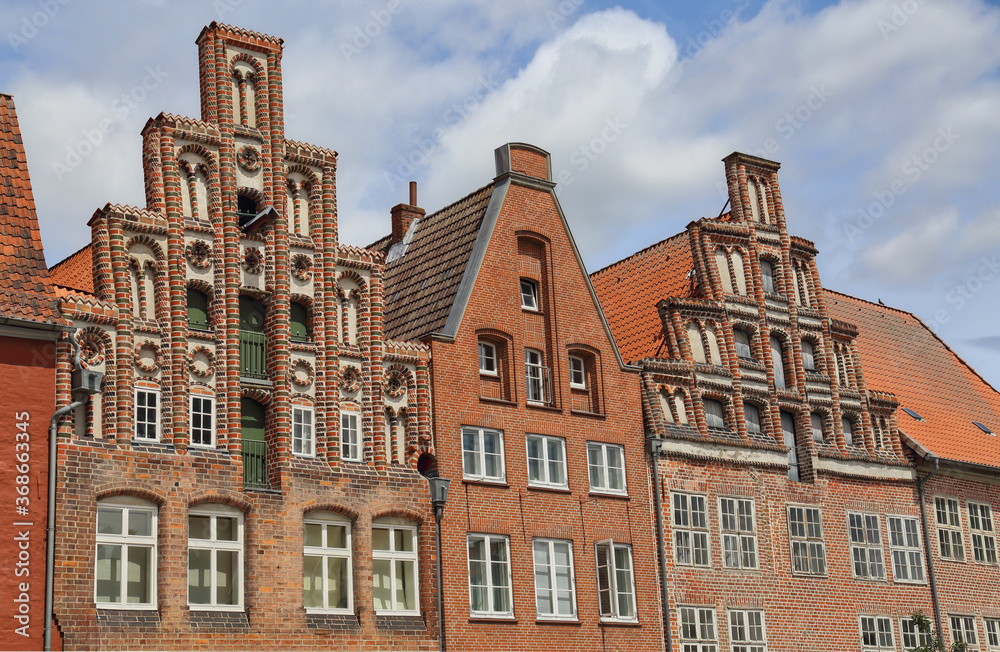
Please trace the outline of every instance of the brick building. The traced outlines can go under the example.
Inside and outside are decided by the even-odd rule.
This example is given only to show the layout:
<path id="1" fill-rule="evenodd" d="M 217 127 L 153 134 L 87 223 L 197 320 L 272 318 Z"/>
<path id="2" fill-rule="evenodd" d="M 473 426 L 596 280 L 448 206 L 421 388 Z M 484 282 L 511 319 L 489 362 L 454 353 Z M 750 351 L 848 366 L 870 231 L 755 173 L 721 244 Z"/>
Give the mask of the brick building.
<path id="1" fill-rule="evenodd" d="M 2 448 L 0 472 L 5 480 L 0 495 L 5 516 L 0 527 L 0 556 L 5 560 L 0 579 L 0 650 L 41 650 L 43 637 L 48 479 L 48 423 L 55 410 L 56 340 L 71 327 L 58 313 L 57 298 L 46 269 L 30 181 L 13 98 L 0 93 L 0 276 L 0 394 L 3 398 L 0 419 Z"/>
<path id="2" fill-rule="evenodd" d="M 436 647 L 432 523 L 426 482 L 416 471 L 419 455 L 432 455 L 427 346 L 386 339 L 382 317 L 382 256 L 337 242 L 336 152 L 284 137 L 280 39 L 214 23 L 198 35 L 202 119 L 160 113 L 142 131 L 146 208 L 109 204 L 93 213 L 91 243 L 50 270 L 60 290 L 62 313 L 78 330 L 87 366 L 106 374 L 103 394 L 60 425 L 56 617 L 66 648 L 309 648 L 428 649 Z M 69 402 L 65 346 L 59 368 L 59 405 Z"/>
<path id="3" fill-rule="evenodd" d="M 724 159 L 732 210 L 716 218 L 693 221 L 685 231 L 591 275 L 624 359 L 642 367 L 643 415 L 658 469 L 669 592 L 670 636 L 677 650 L 790 650 L 896 650 L 917 644 L 907 615 L 919 610 L 929 615 L 934 611 L 926 567 L 915 469 L 899 431 L 893 382 L 871 385 L 859 343 L 860 329 L 848 313 L 831 311 L 817 271 L 813 243 L 787 233 L 776 163 L 736 153 Z"/>
<path id="4" fill-rule="evenodd" d="M 392 234 L 371 246 L 386 252 L 386 331 L 391 337 L 426 341 L 432 353 L 433 426 L 440 474 L 452 480 L 451 495 L 443 517 L 444 608 L 448 649 L 662 650 L 662 631 L 648 470 L 644 454 L 638 368 L 623 365 L 554 192 L 549 154 L 531 145 L 512 143 L 496 149 L 497 176 L 492 182 L 430 216 L 417 206 L 413 185 L 409 203 L 392 208 Z"/>

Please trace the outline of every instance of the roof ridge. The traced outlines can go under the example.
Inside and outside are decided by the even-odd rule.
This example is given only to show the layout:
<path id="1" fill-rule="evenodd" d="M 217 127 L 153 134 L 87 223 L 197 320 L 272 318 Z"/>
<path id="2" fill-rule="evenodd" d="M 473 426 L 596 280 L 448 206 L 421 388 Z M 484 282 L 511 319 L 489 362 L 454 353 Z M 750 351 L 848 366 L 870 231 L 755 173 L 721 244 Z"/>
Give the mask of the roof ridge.
<path id="1" fill-rule="evenodd" d="M 825 287 L 823 287 L 824 292 L 829 292 L 874 306 L 877 308 L 883 308 L 914 317 L 914 318 L 919 319 L 914 313 L 898 308 L 881 303 L 874 302 L 842 292 Z"/>
<path id="2" fill-rule="evenodd" d="M 603 267 L 588 274 L 591 278 L 602 272 L 606 271 L 615 266 L 625 262 L 636 258 L 654 248 L 664 244 L 671 240 L 687 234 L 686 230 L 677 233 L 664 239 L 649 245 L 645 248 L 641 249 L 626 257 Z"/>
<path id="3" fill-rule="evenodd" d="M 82 253 L 87 249 L 92 247 L 93 242 L 89 242 L 76 251 L 66 256 L 61 260 L 55 263 L 51 266 L 48 269 L 50 273 L 55 270 L 62 265 L 66 263 L 71 259 Z M 54 283 L 56 285 L 60 285 L 62 284 Z"/>
<path id="4" fill-rule="evenodd" d="M 438 210 L 421 218 L 421 222 L 425 222 L 436 216 L 482 192 L 488 188 L 495 185 L 495 181 L 490 181 L 490 182 L 465 195 L 457 200 L 450 203 Z"/>

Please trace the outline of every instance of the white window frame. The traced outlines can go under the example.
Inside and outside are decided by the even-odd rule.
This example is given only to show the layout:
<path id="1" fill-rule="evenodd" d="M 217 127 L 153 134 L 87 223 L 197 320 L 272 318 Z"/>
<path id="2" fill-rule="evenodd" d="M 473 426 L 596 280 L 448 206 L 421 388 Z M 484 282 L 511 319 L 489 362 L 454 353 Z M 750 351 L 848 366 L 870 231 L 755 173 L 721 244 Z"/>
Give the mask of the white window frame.
<path id="1" fill-rule="evenodd" d="M 718 634 L 716 626 L 716 616 L 714 607 L 706 606 L 692 606 L 686 605 L 677 607 L 677 620 L 680 634 L 681 648 L 682 652 L 718 652 Z M 710 636 L 704 637 L 702 633 L 706 633 Z"/>
<path id="2" fill-rule="evenodd" d="M 788 522 L 789 542 L 789 547 L 791 562 L 791 572 L 796 575 L 827 576 L 827 570 L 823 526 L 822 511 L 819 507 L 808 505 L 788 505 L 786 512 Z M 796 558 L 803 558 L 806 563 L 806 569 L 796 569 Z M 792 517 L 795 510 L 801 510 L 801 520 Z M 817 518 L 811 521 L 809 512 L 815 512 Z M 797 548 L 801 551 L 797 556 L 796 552 Z M 817 569 L 816 560 L 821 568 Z"/>
<path id="3" fill-rule="evenodd" d="M 94 580 L 94 597 L 97 609 L 136 610 L 157 610 L 157 565 L 158 511 L 156 505 L 137 498 L 122 496 L 98 501 L 95 515 Z M 98 546 L 117 546 L 120 550 L 119 559 L 120 583 L 119 590 L 120 602 L 103 602 L 98 600 L 97 578 L 99 561 L 97 556 Z M 150 549 L 150 561 L 148 582 L 150 602 L 145 603 L 128 603 L 127 583 L 128 579 L 128 550 L 133 547 Z M 121 512 L 122 533 L 118 534 L 99 533 L 97 517 L 101 510 L 106 511 L 116 510 Z M 129 512 L 144 512 L 151 515 L 150 536 L 128 534 Z"/>
<path id="4" fill-rule="evenodd" d="M 978 634 L 976 624 L 976 617 L 972 615 L 960 614 L 948 614 L 949 628 L 953 644 L 957 642 L 963 642 L 968 645 L 967 650 L 973 652 L 979 649 L 978 644 Z"/>
<path id="5" fill-rule="evenodd" d="M 539 283 L 532 279 L 524 278 L 520 278 L 521 304 L 522 309 L 534 311 L 540 311 L 538 292 Z"/>
<path id="6" fill-rule="evenodd" d="M 568 476 L 565 438 L 552 436 L 528 433 L 526 437 L 526 452 L 528 463 L 528 486 L 563 489 L 568 489 Z M 558 463 L 561 468 L 562 482 L 552 481 L 550 464 Z M 551 460 L 549 446 L 550 442 L 554 442 L 559 445 L 561 452 L 561 460 Z M 541 458 L 532 458 L 528 444 L 533 440 L 537 440 L 540 446 Z M 538 461 L 541 467 L 542 478 L 531 478 L 531 463 L 533 459 Z"/>
<path id="7" fill-rule="evenodd" d="M 984 622 L 986 637 L 986 649 L 991 652 L 1000 651 L 1000 619 L 996 618 L 984 618 Z"/>
<path id="8" fill-rule="evenodd" d="M 731 652 L 767 652 L 767 640 L 764 611 L 757 609 L 729 609 L 728 614 Z"/>
<path id="9" fill-rule="evenodd" d="M 470 610 L 470 614 L 475 617 L 494 618 L 514 618 L 514 609 L 509 535 L 470 533 L 467 536 L 467 546 Z M 487 609 L 483 610 L 474 609 L 473 591 L 476 587 L 483 589 L 486 594 Z M 473 585 L 473 563 L 481 563 L 486 567 L 482 577 L 486 584 L 480 585 Z M 473 541 L 483 541 L 487 559 L 473 559 L 471 551 Z M 501 564 L 505 570 L 506 586 L 498 586 L 494 584 L 494 568 Z M 502 543 L 505 553 L 505 559 L 501 561 L 493 560 L 492 551 L 494 543 Z M 506 600 L 510 608 L 506 610 L 496 609 L 496 591 L 501 591 L 506 594 Z"/>
<path id="10" fill-rule="evenodd" d="M 752 498 L 720 496 L 718 502 L 720 517 L 720 531 L 722 546 L 723 567 L 729 569 L 756 570 L 759 566 L 755 519 L 756 521 L 755 504 Z"/>
<path id="11" fill-rule="evenodd" d="M 420 613 L 419 563 L 418 558 L 419 547 L 418 530 L 417 525 L 404 525 L 393 522 L 386 522 L 374 521 L 372 529 L 384 529 L 389 530 L 389 539 L 391 550 L 372 550 L 372 560 L 390 560 L 390 583 L 394 588 L 397 578 L 395 561 L 413 561 L 414 610 L 398 609 L 395 590 L 389 591 L 393 608 L 388 610 L 375 608 L 376 614 L 389 615 L 412 615 Z M 394 530 L 406 530 L 412 533 L 413 551 L 396 551 Z"/>
<path id="12" fill-rule="evenodd" d="M 506 477 L 504 435 L 504 431 L 473 426 L 462 426 L 461 431 L 462 445 L 463 479 L 477 482 L 498 483 L 506 483 Z M 499 457 L 499 475 L 488 475 L 486 461 L 487 455 Z M 485 444 L 487 436 L 495 436 L 498 442 L 497 447 L 498 453 L 486 453 Z M 466 439 L 469 434 L 475 435 L 477 448 L 473 450 L 466 448 Z M 471 454 L 479 472 L 474 468 L 470 469 L 469 460 Z"/>
<path id="13" fill-rule="evenodd" d="M 674 547 L 674 559 L 676 564 L 682 566 L 711 567 L 710 535 L 708 515 L 708 502 L 706 494 L 682 492 L 671 492 L 671 519 Z"/>
<path id="14" fill-rule="evenodd" d="M 319 557 L 322 561 L 322 607 L 304 607 L 307 613 L 353 613 L 353 570 L 352 547 L 352 522 L 346 518 L 329 512 L 312 512 L 303 517 L 303 557 Z M 347 606 L 343 608 L 329 607 L 329 585 L 330 581 L 328 559 L 346 559 L 346 586 Z M 322 526 L 320 546 L 310 546 L 305 543 L 305 528 L 308 524 Z M 329 545 L 329 530 L 331 526 L 344 528 L 345 536 L 345 548 L 337 548 Z M 303 576 L 303 601 L 305 589 Z"/>
<path id="15" fill-rule="evenodd" d="M 886 515 L 888 540 L 892 562 L 894 581 L 898 583 L 924 584 L 928 581 L 925 569 L 919 521 L 916 517 L 893 515 Z M 919 577 L 915 577 L 916 571 L 919 571 Z"/>
<path id="16" fill-rule="evenodd" d="M 316 441 L 314 409 L 310 406 L 304 406 L 292 405 L 292 451 L 293 455 L 305 457 L 315 457 Z M 299 451 L 295 450 L 298 444 Z"/>
<path id="17" fill-rule="evenodd" d="M 595 561 L 597 573 L 598 603 L 601 622 L 633 622 L 637 621 L 636 592 L 634 578 L 634 566 L 631 546 L 607 540 L 595 543 Z M 620 550 L 627 554 L 627 568 L 619 567 L 617 554 Z M 603 549 L 607 563 L 602 566 L 600 562 L 600 554 Z M 605 608 L 601 596 L 607 594 L 609 607 Z M 623 600 L 626 608 L 622 609 Z"/>
<path id="18" fill-rule="evenodd" d="M 938 537 L 938 551 L 942 559 L 957 561 L 965 561 L 964 539 L 961 522 L 961 505 L 959 499 L 946 496 L 934 496 L 936 526 Z M 945 546 L 948 546 L 949 554 L 945 554 Z M 941 518 L 942 512 L 945 516 L 945 523 Z"/>
<path id="19" fill-rule="evenodd" d="M 573 544 L 571 540 L 545 538 L 533 538 L 532 543 L 532 552 L 535 581 L 536 615 L 537 620 L 549 620 L 574 621 L 578 620 L 578 614 L 575 585 L 575 569 L 573 549 Z M 573 611 L 569 614 L 558 613 L 557 582 L 555 572 L 555 546 L 566 546 L 568 554 L 570 582 L 569 595 Z M 553 612 L 544 612 L 540 610 L 539 594 L 548 591 L 553 609 Z M 540 567 L 535 549 L 539 546 L 547 546 L 549 564 Z M 544 574 L 548 581 L 548 589 L 539 587 L 538 580 L 539 576 Z"/>
<path id="20" fill-rule="evenodd" d="M 190 575 L 190 553 L 194 550 L 207 550 L 211 552 L 211 558 L 209 574 L 211 579 L 210 584 L 211 603 L 193 603 L 190 599 L 190 588 L 188 589 L 187 604 L 191 611 L 244 611 L 244 576 L 245 572 L 244 555 L 244 514 L 237 509 L 219 504 L 204 504 L 190 508 L 187 517 L 196 516 L 210 517 L 210 539 L 192 539 L 189 530 L 187 539 L 189 556 L 188 571 Z M 236 562 L 234 565 L 236 577 L 234 590 L 237 597 L 237 605 L 217 604 L 217 552 L 237 552 Z M 236 518 L 237 541 L 221 541 L 217 539 L 217 522 L 219 518 Z"/>
<path id="21" fill-rule="evenodd" d="M 970 541 L 973 551 L 973 561 L 979 564 L 992 565 L 998 565 L 997 555 L 996 536 L 993 523 L 992 510 L 990 504 L 972 501 L 967 501 L 966 505 L 969 519 Z"/>
<path id="22" fill-rule="evenodd" d="M 499 376 L 498 363 L 497 348 L 495 344 L 482 340 L 478 340 L 478 349 L 479 369 L 480 375 Z M 492 369 L 488 368 L 492 363 Z"/>
<path id="23" fill-rule="evenodd" d="M 570 387 L 574 389 L 587 389 L 586 374 L 586 359 L 577 355 L 569 355 Z"/>
<path id="24" fill-rule="evenodd" d="M 134 406 L 135 404 L 134 414 L 133 439 L 140 442 L 156 442 L 160 441 L 161 433 L 161 393 L 159 389 L 144 387 L 136 387 L 134 393 Z M 153 411 L 154 420 L 152 424 L 147 421 L 142 422 L 148 425 L 152 425 L 155 432 L 154 437 L 142 436 L 139 435 L 139 408 L 140 410 L 139 400 L 140 394 L 145 394 L 155 396 L 156 405 Z M 142 406 L 147 409 L 149 406 Z"/>
<path id="25" fill-rule="evenodd" d="M 207 394 L 191 393 L 189 399 L 190 435 L 190 444 L 192 447 L 207 448 L 214 448 L 216 444 L 216 439 L 215 434 L 216 430 L 215 397 Z M 207 429 L 203 427 L 196 427 L 194 424 L 196 415 L 200 414 L 204 420 L 206 416 L 206 411 L 198 412 L 196 409 L 196 402 L 202 402 L 202 408 L 207 401 L 208 405 L 207 416 L 210 425 Z M 202 443 L 196 442 L 196 434 L 202 433 Z M 208 443 L 204 443 L 204 437 L 206 433 L 208 438 Z"/>
<path id="26" fill-rule="evenodd" d="M 619 495 L 627 495 L 627 479 L 625 459 L 625 451 L 623 446 L 616 444 L 602 442 L 588 441 L 587 446 L 588 474 L 589 491 L 593 493 L 601 493 Z M 618 450 L 622 464 L 620 468 L 621 487 L 612 487 L 610 480 L 611 476 L 610 471 L 612 467 L 609 463 L 608 452 L 612 447 Z M 599 463 L 595 465 L 592 459 L 592 451 L 600 453 Z M 599 469 L 599 482 L 595 484 L 593 469 Z"/>
<path id="27" fill-rule="evenodd" d="M 863 614 L 858 617 L 861 646 L 862 652 L 895 652 L 896 648 L 892 619 L 887 616 Z M 864 642 L 866 633 L 874 637 L 874 644 Z M 884 639 L 888 635 L 888 640 Z"/>
<path id="28" fill-rule="evenodd" d="M 360 411 L 342 408 L 340 412 L 340 424 L 339 433 L 341 458 L 346 461 L 363 461 L 363 445 L 361 428 L 362 416 Z"/>
<path id="29" fill-rule="evenodd" d="M 910 651 L 919 646 L 932 646 L 934 638 L 931 632 L 926 633 L 918 631 L 912 618 L 908 616 L 900 617 L 901 644 L 905 652 Z"/>
<path id="30" fill-rule="evenodd" d="M 549 400 L 547 389 L 548 369 L 545 365 L 544 353 L 538 349 L 525 348 L 525 374 L 526 402 L 533 404 L 547 404 Z"/>
<path id="31" fill-rule="evenodd" d="M 852 566 L 852 574 L 855 579 L 882 581 L 886 579 L 884 554 L 879 515 L 865 512 L 848 512 L 847 516 Z"/>

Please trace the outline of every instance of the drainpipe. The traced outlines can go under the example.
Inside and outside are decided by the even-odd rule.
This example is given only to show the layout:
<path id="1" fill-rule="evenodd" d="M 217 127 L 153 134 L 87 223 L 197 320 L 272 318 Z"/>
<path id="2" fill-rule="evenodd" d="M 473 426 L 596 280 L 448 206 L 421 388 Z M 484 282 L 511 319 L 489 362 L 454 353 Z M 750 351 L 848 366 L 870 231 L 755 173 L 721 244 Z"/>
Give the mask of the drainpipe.
<path id="1" fill-rule="evenodd" d="M 51 417 L 49 432 L 48 484 L 47 507 L 45 589 L 44 608 L 44 645 L 43 649 L 47 652 L 51 650 L 54 584 L 54 558 L 56 511 L 57 459 L 58 444 L 57 437 L 57 426 L 60 418 L 88 402 L 90 394 L 99 392 L 102 375 L 95 372 L 89 372 L 90 376 L 86 379 L 73 373 L 74 384 L 78 384 L 71 391 L 83 393 L 83 398 L 57 410 Z M 84 371 L 81 362 L 81 349 L 72 331 L 67 337 L 74 348 L 74 369 L 78 372 Z"/>
<path id="2" fill-rule="evenodd" d="M 669 605 L 669 595 L 667 585 L 666 556 L 663 538 L 663 525 L 658 472 L 658 460 L 662 447 L 662 440 L 654 437 L 646 437 L 646 444 L 647 452 L 651 455 L 653 471 L 652 472 L 657 531 L 657 545 L 658 549 L 662 607 L 665 636 L 665 652 L 673 652 L 670 614 Z"/>
<path id="3" fill-rule="evenodd" d="M 931 594 L 938 636 L 943 636 L 941 615 L 933 562 L 933 556 L 927 518 L 925 499 L 925 484 L 938 472 L 940 460 L 935 454 L 929 452 L 923 461 L 933 460 L 935 469 L 918 481 L 918 498 L 920 505 L 921 518 L 927 555 L 928 571 Z"/>

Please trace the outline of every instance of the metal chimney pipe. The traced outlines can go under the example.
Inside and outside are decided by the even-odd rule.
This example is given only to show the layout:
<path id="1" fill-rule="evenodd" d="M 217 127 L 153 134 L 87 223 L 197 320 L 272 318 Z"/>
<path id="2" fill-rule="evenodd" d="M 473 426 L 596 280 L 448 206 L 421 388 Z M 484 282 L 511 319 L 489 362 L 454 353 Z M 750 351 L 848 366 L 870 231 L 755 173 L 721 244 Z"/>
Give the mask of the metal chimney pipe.
<path id="1" fill-rule="evenodd" d="M 409 181 L 409 206 L 417 206 L 417 181 Z"/>

